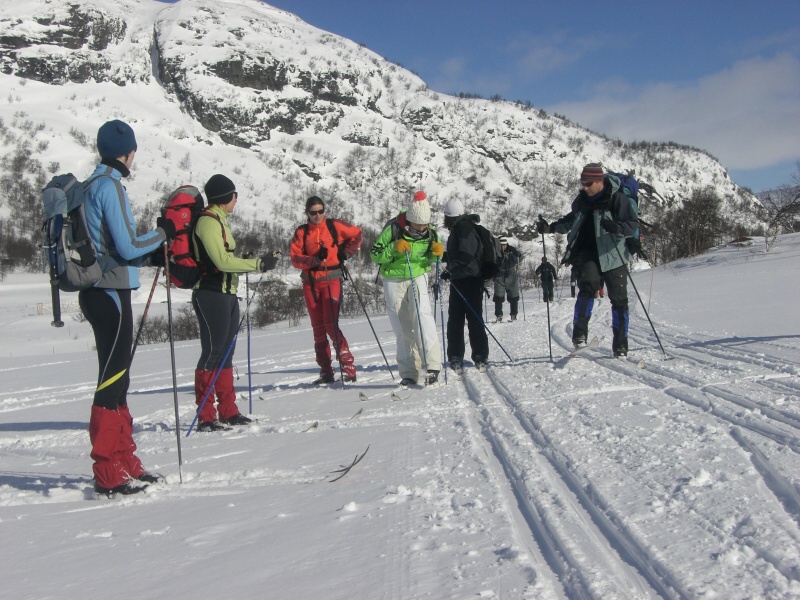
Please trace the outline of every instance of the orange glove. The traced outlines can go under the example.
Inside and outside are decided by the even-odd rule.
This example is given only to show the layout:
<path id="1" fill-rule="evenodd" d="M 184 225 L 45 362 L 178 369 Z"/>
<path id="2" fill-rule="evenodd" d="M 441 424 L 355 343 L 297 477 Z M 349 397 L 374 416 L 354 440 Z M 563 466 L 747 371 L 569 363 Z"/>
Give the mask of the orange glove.
<path id="1" fill-rule="evenodd" d="M 439 242 L 433 242 L 431 246 L 431 251 L 433 256 L 438 257 L 443 256 L 444 252 L 444 245 Z"/>
<path id="2" fill-rule="evenodd" d="M 411 251 L 411 244 L 406 240 L 401 238 L 396 241 L 395 248 L 398 253 L 403 254 Z"/>

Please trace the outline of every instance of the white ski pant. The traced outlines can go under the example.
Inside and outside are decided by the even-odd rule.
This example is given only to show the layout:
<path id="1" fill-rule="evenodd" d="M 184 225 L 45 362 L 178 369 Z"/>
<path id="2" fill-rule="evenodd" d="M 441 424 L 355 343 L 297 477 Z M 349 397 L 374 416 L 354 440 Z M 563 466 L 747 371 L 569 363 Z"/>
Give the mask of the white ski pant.
<path id="1" fill-rule="evenodd" d="M 396 357 L 400 378 L 409 378 L 419 381 L 420 370 L 433 370 L 440 371 L 442 366 L 442 355 L 441 346 L 438 339 L 429 296 L 427 274 L 415 277 L 413 289 L 411 280 L 397 280 L 385 279 L 383 284 L 389 320 L 397 339 L 397 352 Z M 423 364 L 423 339 L 427 364 Z M 419 308 L 419 318 L 417 312 L 417 303 Z M 414 291 L 417 301 L 415 305 Z"/>

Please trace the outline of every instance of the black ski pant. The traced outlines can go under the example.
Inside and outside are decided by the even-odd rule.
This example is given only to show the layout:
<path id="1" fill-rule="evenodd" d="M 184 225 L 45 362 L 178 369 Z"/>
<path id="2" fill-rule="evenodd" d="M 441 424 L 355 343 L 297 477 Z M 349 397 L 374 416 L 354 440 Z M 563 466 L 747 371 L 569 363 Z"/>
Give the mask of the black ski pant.
<path id="1" fill-rule="evenodd" d="M 629 318 L 627 288 L 627 271 L 624 265 L 606 272 L 601 272 L 598 263 L 593 260 L 587 260 L 579 266 L 577 282 L 579 292 L 575 304 L 573 323 L 573 340 L 580 339 L 588 340 L 588 326 L 592 313 L 595 295 L 605 285 L 612 308 L 612 329 L 613 337 L 612 348 L 616 351 L 627 350 L 627 343 Z"/>
<path id="2" fill-rule="evenodd" d="M 473 362 L 486 362 L 489 354 L 488 339 L 483 319 L 481 316 L 483 308 L 483 281 L 479 278 L 467 278 L 451 281 L 451 292 L 449 298 L 447 330 L 447 347 L 448 361 L 455 360 L 462 361 L 465 353 L 464 323 L 466 319 Z"/>
<path id="3" fill-rule="evenodd" d="M 133 324 L 130 289 L 113 289 L 89 288 L 79 292 L 79 306 L 93 330 L 99 366 L 98 382 L 92 405 L 115 411 L 127 404 L 127 392 L 129 387 L 131 356 L 133 337 Z"/>
<path id="4" fill-rule="evenodd" d="M 543 302 L 552 302 L 554 298 L 554 280 L 542 280 Z"/>
<path id="5" fill-rule="evenodd" d="M 218 368 L 227 369 L 232 367 L 233 356 L 235 349 L 235 344 L 234 339 L 239 325 L 240 313 L 237 295 L 201 289 L 192 291 L 192 304 L 198 319 L 201 347 L 201 354 L 196 369 L 204 371 L 213 371 Z M 228 352 L 227 357 L 221 366 L 222 358 Z M 230 344 L 234 344 L 233 348 L 228 351 Z"/>

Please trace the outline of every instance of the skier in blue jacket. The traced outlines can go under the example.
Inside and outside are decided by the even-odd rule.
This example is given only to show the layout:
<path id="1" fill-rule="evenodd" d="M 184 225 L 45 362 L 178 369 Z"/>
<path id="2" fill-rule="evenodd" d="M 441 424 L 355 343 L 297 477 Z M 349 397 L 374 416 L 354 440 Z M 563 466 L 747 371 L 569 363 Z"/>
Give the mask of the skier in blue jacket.
<path id="1" fill-rule="evenodd" d="M 132 436 L 132 420 L 127 404 L 127 395 L 133 335 L 131 291 L 139 288 L 138 268 L 146 256 L 160 250 L 161 244 L 175 236 L 174 224 L 162 217 L 158 219 L 159 228 L 140 236 L 136 234 L 136 226 L 127 193 L 120 180 L 128 175 L 137 150 L 135 135 L 131 127 L 122 121 L 112 120 L 100 127 L 97 136 L 97 147 L 101 160 L 87 182 L 85 212 L 90 235 L 97 249 L 103 276 L 95 286 L 79 292 L 79 305 L 94 333 L 99 365 L 98 383 L 94 395 L 89 427 L 96 493 L 108 495 L 137 493 L 159 478 L 147 471 L 134 453 L 136 449 Z"/>

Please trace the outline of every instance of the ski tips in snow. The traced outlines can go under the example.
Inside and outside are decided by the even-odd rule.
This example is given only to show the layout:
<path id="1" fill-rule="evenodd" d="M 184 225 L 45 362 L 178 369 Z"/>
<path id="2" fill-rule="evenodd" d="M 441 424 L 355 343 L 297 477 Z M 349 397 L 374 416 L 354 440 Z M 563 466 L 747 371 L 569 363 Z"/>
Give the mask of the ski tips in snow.
<path id="1" fill-rule="evenodd" d="M 362 415 L 364 409 L 362 408 L 361 408 L 349 419 L 355 419 L 361 415 Z"/>
<path id="2" fill-rule="evenodd" d="M 369 401 L 369 397 L 363 392 L 359 392 L 359 400 L 364 401 Z"/>
<path id="3" fill-rule="evenodd" d="M 314 423 L 305 430 L 304 429 L 304 433 L 309 432 L 313 432 L 317 431 L 319 424 L 318 420 L 314 422 Z"/>
<path id="4" fill-rule="evenodd" d="M 401 401 L 402 399 L 396 392 L 392 392 L 391 395 L 391 400 L 394 401 Z"/>
<path id="5" fill-rule="evenodd" d="M 329 480 L 329 482 L 334 482 L 339 480 L 347 474 L 357 464 L 362 460 L 367 453 L 371 445 L 368 445 L 365 451 L 360 455 L 357 454 L 351 463 L 347 466 L 331 471 L 332 474 L 338 474 L 337 476 Z"/>

